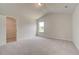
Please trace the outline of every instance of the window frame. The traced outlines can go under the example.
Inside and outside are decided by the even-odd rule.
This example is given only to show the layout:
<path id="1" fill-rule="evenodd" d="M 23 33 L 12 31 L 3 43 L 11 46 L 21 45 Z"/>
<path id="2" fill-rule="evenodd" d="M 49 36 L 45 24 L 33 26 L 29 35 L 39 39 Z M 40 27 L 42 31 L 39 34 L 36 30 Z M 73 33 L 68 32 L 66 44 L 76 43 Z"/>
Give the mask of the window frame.
<path id="1" fill-rule="evenodd" d="M 38 24 L 38 31 L 39 33 L 43 33 L 44 32 L 45 22 L 43 21 L 39 21 Z M 40 24 L 41 22 L 41 26 Z M 41 28 L 42 27 L 44 28 Z"/>

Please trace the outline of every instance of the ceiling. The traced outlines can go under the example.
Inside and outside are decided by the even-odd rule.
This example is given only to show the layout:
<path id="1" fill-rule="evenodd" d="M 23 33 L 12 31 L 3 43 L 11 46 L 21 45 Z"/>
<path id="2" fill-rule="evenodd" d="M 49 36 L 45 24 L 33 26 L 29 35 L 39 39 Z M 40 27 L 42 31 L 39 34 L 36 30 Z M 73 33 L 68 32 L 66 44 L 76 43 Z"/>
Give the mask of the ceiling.
<path id="1" fill-rule="evenodd" d="M 47 13 L 59 13 L 72 14 L 77 4 L 72 3 L 68 4 L 70 3 L 48 3 L 44 5 L 46 6 L 38 7 L 34 7 L 36 6 L 32 3 L 0 3 L 0 14 L 5 15 L 13 16 L 14 14 L 14 16 L 23 17 L 23 19 L 26 18 L 24 19 L 29 19 L 30 20 L 35 19 L 33 20 L 37 19 L 42 16 L 46 14 Z"/>
<path id="2" fill-rule="evenodd" d="M 56 4 L 58 3 L 50 4 L 50 2 L 47 6 L 47 10 L 50 12 L 55 13 L 65 13 L 69 14 L 73 13 L 74 10 L 77 5 L 78 4 L 70 3 L 71 4 L 67 3 L 60 3 Z"/>

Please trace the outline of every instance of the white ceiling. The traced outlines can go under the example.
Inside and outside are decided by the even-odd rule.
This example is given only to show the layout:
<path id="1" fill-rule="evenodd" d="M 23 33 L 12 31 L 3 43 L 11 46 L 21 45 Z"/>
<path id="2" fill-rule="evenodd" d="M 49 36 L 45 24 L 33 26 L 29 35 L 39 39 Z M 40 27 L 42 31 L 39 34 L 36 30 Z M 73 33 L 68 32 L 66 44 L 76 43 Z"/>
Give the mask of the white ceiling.
<path id="1" fill-rule="evenodd" d="M 17 3 L 19 4 L 15 3 L 17 4 L 13 3 L 8 3 L 10 4 L 6 3 L 0 3 L 0 14 L 14 16 L 12 15 L 22 16 L 23 18 L 31 20 L 32 19 L 36 19 L 42 16 L 47 13 L 64 13 L 69 14 L 73 13 L 74 10 L 77 4 L 71 3 L 73 4 L 65 3 L 67 4 L 62 3 L 64 4 L 60 3 L 47 3 L 45 6 L 41 7 L 37 8 L 39 7 L 35 7 L 33 3 Z M 68 8 L 65 8 L 65 6 L 68 6 Z"/>
<path id="2" fill-rule="evenodd" d="M 55 3 L 53 4 L 49 4 L 47 5 L 47 9 L 49 12 L 58 13 L 66 13 L 70 14 L 73 13 L 74 10 L 77 4 L 72 3 L 68 4 L 70 3 L 57 3 L 59 4 Z M 67 8 L 64 7 L 67 6 Z"/>

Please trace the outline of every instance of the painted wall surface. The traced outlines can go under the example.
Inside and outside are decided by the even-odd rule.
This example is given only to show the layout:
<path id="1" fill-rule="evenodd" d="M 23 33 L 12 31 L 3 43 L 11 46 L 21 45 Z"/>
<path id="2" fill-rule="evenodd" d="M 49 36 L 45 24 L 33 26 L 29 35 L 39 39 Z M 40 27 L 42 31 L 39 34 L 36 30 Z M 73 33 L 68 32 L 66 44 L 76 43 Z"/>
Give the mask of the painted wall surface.
<path id="1" fill-rule="evenodd" d="M 73 36 L 73 41 L 77 48 L 79 49 L 79 5 L 78 5 L 75 10 L 73 14 L 73 18 L 72 27 L 73 25 L 72 29 L 74 30 L 72 30 L 73 34 L 72 38 Z"/>
<path id="2" fill-rule="evenodd" d="M 17 40 L 22 40 L 34 38 L 36 35 L 36 21 L 35 20 L 31 20 L 23 17 L 21 16 L 22 17 L 17 17 L 16 24 L 17 22 L 16 26 L 17 24 Z"/>
<path id="3" fill-rule="evenodd" d="M 72 34 L 71 36 L 72 32 L 71 30 L 72 28 L 72 15 L 68 14 L 55 14 L 49 13 L 51 14 L 48 14 L 44 16 L 37 20 L 37 22 L 42 21 L 46 22 L 45 23 L 45 32 L 43 33 L 39 33 L 37 30 L 37 35 L 40 36 L 46 37 L 49 38 L 53 38 L 67 40 L 72 41 Z"/>
<path id="4" fill-rule="evenodd" d="M 7 24 L 5 22 L 6 20 L 5 16 L 0 15 L 0 45 L 2 45 L 6 44 L 6 28 L 5 24 Z"/>

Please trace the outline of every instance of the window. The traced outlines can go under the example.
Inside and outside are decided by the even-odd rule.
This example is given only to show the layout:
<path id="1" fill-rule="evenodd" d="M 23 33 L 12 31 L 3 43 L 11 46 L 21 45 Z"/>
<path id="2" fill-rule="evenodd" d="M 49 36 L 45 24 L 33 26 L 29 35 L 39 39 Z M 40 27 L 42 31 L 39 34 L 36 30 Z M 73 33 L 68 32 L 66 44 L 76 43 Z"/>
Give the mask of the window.
<path id="1" fill-rule="evenodd" d="M 42 21 L 43 22 L 39 22 L 38 26 L 39 24 L 39 32 L 44 32 L 44 22 Z"/>

